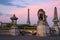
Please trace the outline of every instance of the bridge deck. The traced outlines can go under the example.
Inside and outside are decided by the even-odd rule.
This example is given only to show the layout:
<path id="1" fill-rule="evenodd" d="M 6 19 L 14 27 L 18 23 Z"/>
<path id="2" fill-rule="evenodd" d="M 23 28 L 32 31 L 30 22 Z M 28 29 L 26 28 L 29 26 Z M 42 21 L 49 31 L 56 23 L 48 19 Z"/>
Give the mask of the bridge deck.
<path id="1" fill-rule="evenodd" d="M 60 40 L 60 36 L 52 37 L 43 37 L 31 36 L 15 36 L 3 35 L 4 36 L 0 35 L 0 40 Z"/>

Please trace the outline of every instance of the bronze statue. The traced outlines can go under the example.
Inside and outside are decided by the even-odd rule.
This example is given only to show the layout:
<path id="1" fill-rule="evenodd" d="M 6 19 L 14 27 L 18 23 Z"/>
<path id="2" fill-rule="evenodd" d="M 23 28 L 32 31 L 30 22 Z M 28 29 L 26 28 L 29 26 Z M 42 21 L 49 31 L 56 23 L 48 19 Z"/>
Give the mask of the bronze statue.
<path id="1" fill-rule="evenodd" d="M 43 9 L 39 9 L 38 11 L 38 15 L 37 13 L 39 21 L 42 21 L 40 20 L 45 21 L 46 21 L 47 16 L 45 15 L 45 11 Z"/>

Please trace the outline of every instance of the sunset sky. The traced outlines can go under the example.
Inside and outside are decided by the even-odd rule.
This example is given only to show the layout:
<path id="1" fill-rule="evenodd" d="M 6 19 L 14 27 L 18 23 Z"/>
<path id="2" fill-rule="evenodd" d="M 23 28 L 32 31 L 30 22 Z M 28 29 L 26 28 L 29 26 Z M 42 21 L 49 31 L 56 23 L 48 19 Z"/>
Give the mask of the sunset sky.
<path id="1" fill-rule="evenodd" d="M 18 23 L 22 24 L 26 24 L 27 18 L 27 12 L 28 14 L 27 10 L 29 7 L 30 11 L 30 18 L 31 24 L 36 24 L 38 20 L 37 15 L 38 10 L 40 9 L 44 9 L 45 12 L 48 17 L 47 16 L 47 20 L 50 26 L 50 23 L 52 26 L 52 22 L 54 11 L 54 7 L 57 7 L 58 15 L 59 18 L 60 14 L 60 0 L 0 0 L 0 21 L 5 22 L 11 22 L 10 17 L 14 14 L 19 18 L 17 22 Z"/>

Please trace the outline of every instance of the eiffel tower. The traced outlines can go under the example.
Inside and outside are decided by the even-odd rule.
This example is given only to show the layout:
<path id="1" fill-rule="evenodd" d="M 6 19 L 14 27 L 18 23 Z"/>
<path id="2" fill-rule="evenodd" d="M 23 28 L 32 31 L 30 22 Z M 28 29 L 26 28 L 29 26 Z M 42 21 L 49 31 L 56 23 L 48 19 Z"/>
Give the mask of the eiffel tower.
<path id="1" fill-rule="evenodd" d="M 28 11 L 27 20 L 27 24 L 31 25 L 30 24 L 30 14 L 29 13 L 30 9 L 28 7 Z"/>

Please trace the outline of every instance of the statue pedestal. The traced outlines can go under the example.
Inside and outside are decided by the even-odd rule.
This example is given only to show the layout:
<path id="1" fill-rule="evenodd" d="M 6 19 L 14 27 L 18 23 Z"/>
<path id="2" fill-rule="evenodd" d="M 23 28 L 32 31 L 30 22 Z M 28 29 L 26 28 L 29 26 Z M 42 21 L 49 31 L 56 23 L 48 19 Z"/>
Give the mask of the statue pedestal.
<path id="1" fill-rule="evenodd" d="M 9 29 L 10 35 L 17 36 L 18 36 L 20 32 L 19 31 L 18 27 L 14 26 L 12 26 L 10 30 Z"/>
<path id="2" fill-rule="evenodd" d="M 56 24 L 56 26 L 53 25 L 52 30 L 52 34 L 57 35 L 59 35 L 59 28 Z"/>
<path id="3" fill-rule="evenodd" d="M 37 26 L 37 36 L 39 36 L 44 37 L 49 35 L 49 27 L 48 26 L 43 23 L 45 22 L 40 21 L 38 25 Z"/>

